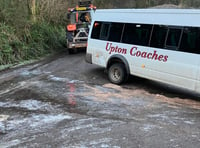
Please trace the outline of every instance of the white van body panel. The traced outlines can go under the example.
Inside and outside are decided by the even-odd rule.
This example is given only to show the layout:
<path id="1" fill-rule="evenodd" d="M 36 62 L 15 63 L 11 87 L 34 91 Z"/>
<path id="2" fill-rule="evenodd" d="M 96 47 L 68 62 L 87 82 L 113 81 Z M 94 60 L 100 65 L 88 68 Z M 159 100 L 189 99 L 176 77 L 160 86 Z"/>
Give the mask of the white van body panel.
<path id="1" fill-rule="evenodd" d="M 124 57 L 128 62 L 130 70 L 130 74 L 145 78 L 162 82 L 195 91 L 200 93 L 200 54 L 196 54 L 183 52 L 179 52 L 174 50 L 166 50 L 157 48 L 134 45 L 127 44 L 115 42 L 105 41 L 91 38 L 92 28 L 89 34 L 87 53 L 92 55 L 92 63 L 106 68 L 108 61 L 111 56 L 118 54 Z M 95 21 L 112 22 L 128 23 L 149 24 L 158 24 L 174 26 L 183 26 L 200 27 L 200 10 L 196 10 L 190 9 L 191 10 L 181 9 L 113 9 L 108 10 L 97 10 L 94 15 L 94 18 L 92 24 L 93 25 Z M 134 55 L 138 50 L 145 55 L 150 54 L 157 54 L 163 58 L 161 61 L 153 59 L 144 58 L 135 56 Z M 112 52 L 111 50 L 116 47 L 122 52 Z M 123 52 L 122 51 L 123 49 L 127 49 Z M 167 59 L 167 61 L 164 60 Z"/>

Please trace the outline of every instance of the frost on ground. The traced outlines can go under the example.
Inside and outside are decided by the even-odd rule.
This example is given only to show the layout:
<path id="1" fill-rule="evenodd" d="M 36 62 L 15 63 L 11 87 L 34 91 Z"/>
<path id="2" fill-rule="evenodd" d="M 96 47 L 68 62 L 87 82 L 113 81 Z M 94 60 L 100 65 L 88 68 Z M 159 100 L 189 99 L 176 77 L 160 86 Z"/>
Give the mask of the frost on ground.
<path id="1" fill-rule="evenodd" d="M 44 125 L 45 125 L 44 128 L 48 128 L 48 127 L 61 121 L 67 119 L 72 119 L 72 116 L 63 114 L 46 115 L 42 115 L 43 114 L 39 115 L 32 115 L 31 117 L 18 119 L 13 120 L 9 121 L 8 121 L 7 125 L 8 130 L 14 130 L 14 129 L 16 130 L 21 128 L 26 127 L 26 129 L 33 129 L 33 130 L 38 128 L 42 128 L 43 126 Z"/>
<path id="2" fill-rule="evenodd" d="M 0 113 L 0 135 L 2 133 L 6 133 L 7 123 L 7 121 L 9 117 L 8 115 L 1 115 Z"/>
<path id="3" fill-rule="evenodd" d="M 0 115 L 4 115 L 0 119 L 0 147 L 44 147 L 68 147 L 73 148 L 80 147 L 84 148 L 109 147 L 115 148 L 126 147 L 160 147 L 165 148 L 178 146 L 179 147 L 200 147 L 200 135 L 199 128 L 200 122 L 199 118 L 200 108 L 200 103 L 187 98 L 183 95 L 174 95 L 163 87 L 161 90 L 160 85 L 156 85 L 152 82 L 146 81 L 142 79 L 135 79 L 128 83 L 120 86 L 109 83 L 102 68 L 98 68 L 95 66 L 88 66 L 84 61 L 85 53 L 76 55 L 64 56 L 47 63 L 37 64 L 7 72 L 3 72 L 0 76 Z"/>

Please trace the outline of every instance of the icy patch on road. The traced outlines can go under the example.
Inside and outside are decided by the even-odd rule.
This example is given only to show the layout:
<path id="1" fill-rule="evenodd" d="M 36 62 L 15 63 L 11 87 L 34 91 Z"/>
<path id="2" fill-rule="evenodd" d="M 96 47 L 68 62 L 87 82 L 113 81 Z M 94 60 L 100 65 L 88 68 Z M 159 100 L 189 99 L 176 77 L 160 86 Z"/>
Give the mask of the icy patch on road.
<path id="1" fill-rule="evenodd" d="M 188 119 L 178 117 L 177 115 L 172 112 L 168 115 L 166 114 L 161 114 L 147 115 L 149 117 L 154 119 L 158 121 L 163 121 L 164 123 L 168 123 L 174 125 L 176 125 L 180 123 L 178 122 L 184 123 L 190 125 L 194 125 L 195 123 L 195 121 L 193 120 L 189 121 Z M 174 116 L 171 116 L 172 115 Z"/>
<path id="2" fill-rule="evenodd" d="M 94 123 L 96 119 L 94 118 L 89 118 L 87 119 L 82 119 L 78 120 L 75 122 L 73 127 L 66 128 L 63 132 L 62 130 L 64 136 L 66 132 L 73 132 L 78 130 L 87 129 L 88 129 L 89 132 L 89 129 L 92 129 L 92 131 L 96 131 L 99 130 L 96 126 L 95 124 L 95 127 L 93 123 Z M 102 121 L 98 123 L 104 125 L 114 123 L 111 121 Z M 101 128 L 101 132 L 103 131 Z"/>
<path id="3" fill-rule="evenodd" d="M 21 72 L 20 75 L 22 76 L 26 76 L 39 75 L 42 73 L 40 70 L 35 70 L 31 71 L 25 70 Z"/>
<path id="4" fill-rule="evenodd" d="M 7 124 L 6 133 L 10 132 L 14 132 L 13 133 L 9 135 L 13 135 L 11 136 L 17 135 L 20 137 L 19 135 L 23 136 L 27 134 L 28 133 L 35 133 L 40 132 L 44 129 L 49 129 L 56 125 L 59 122 L 63 120 L 68 120 L 73 119 L 73 117 L 69 115 L 63 114 L 47 115 L 43 115 L 43 114 L 41 115 L 32 115 L 32 116 L 28 118 L 12 117 L 11 116 L 12 120 L 8 121 Z M 13 147 L 24 142 L 31 139 L 30 138 L 29 136 L 28 140 L 25 136 L 25 138 L 20 138 L 20 140 L 18 139 L 5 142 L 1 143 L 1 140 L 0 143 L 0 148 L 3 147 Z M 14 137 L 17 138 L 17 137 L 18 136 Z"/>
<path id="5" fill-rule="evenodd" d="M 93 128 L 93 124 L 90 124 L 86 125 L 82 125 L 74 127 L 71 127 L 69 130 L 68 128 L 68 132 L 76 131 L 77 130 L 89 128 Z"/>
<path id="6" fill-rule="evenodd" d="M 158 121 L 160 121 L 174 125 L 177 125 L 176 121 L 177 120 L 167 115 L 163 114 L 155 114 L 153 115 L 148 115 L 148 117 L 153 118 Z"/>
<path id="7" fill-rule="evenodd" d="M 108 148 L 111 146 L 107 145 L 113 141 L 113 139 L 111 138 L 104 138 L 102 139 L 101 139 L 93 141 L 92 141 L 88 144 L 93 146 L 97 145 L 96 146 L 102 145 L 100 146 L 104 148 Z M 107 144 L 104 143 L 109 143 Z"/>
<path id="8" fill-rule="evenodd" d="M 54 81 L 63 82 L 70 81 L 68 80 L 70 79 L 66 78 L 57 77 L 53 75 L 49 75 L 48 78 L 48 79 Z"/>
<path id="9" fill-rule="evenodd" d="M 79 133 L 80 131 L 81 135 L 85 135 L 85 133 L 88 137 L 92 137 L 94 136 L 103 134 L 111 132 L 113 128 L 118 127 L 124 123 L 120 121 L 109 120 L 105 120 L 94 118 L 89 118 L 85 119 L 81 119 L 77 120 L 72 124 L 66 124 L 65 129 L 61 131 L 62 138 L 67 138 L 66 136 L 69 134 Z M 85 143 L 81 143 L 82 146 Z M 87 138 L 84 140 L 88 140 Z M 68 133 L 67 135 L 65 134 Z"/>
<path id="10" fill-rule="evenodd" d="M 154 114 L 152 115 L 148 115 L 148 117 L 153 118 L 159 118 L 161 120 L 166 121 L 164 120 L 169 120 L 169 117 L 163 114 Z"/>
<path id="11" fill-rule="evenodd" d="M 1 115 L 0 113 L 0 135 L 2 133 L 6 133 L 7 121 L 9 117 L 9 115 Z"/>
<path id="12" fill-rule="evenodd" d="M 46 106 L 47 106 L 46 103 L 40 102 L 42 101 L 32 100 L 22 100 L 19 105 L 20 107 L 29 109 L 30 110 L 37 110 Z"/>
<path id="13" fill-rule="evenodd" d="M 190 125 L 194 125 L 195 123 L 192 121 L 185 121 L 183 122 Z"/>
<path id="14" fill-rule="evenodd" d="M 156 126 L 155 125 L 145 124 L 144 126 L 140 128 L 142 130 L 146 132 L 148 132 L 156 128 Z"/>
<path id="15" fill-rule="evenodd" d="M 40 109 L 47 110 L 51 109 L 52 111 L 53 107 L 53 105 L 52 107 L 49 103 L 38 101 L 39 100 L 35 100 L 29 99 L 31 100 L 22 100 L 19 102 L 0 102 L 0 107 L 4 108 L 17 107 L 24 108 L 28 110 L 38 110 Z"/>
<path id="16" fill-rule="evenodd" d="M 57 114 L 55 115 L 34 115 L 28 118 L 16 119 L 10 121 L 9 120 L 7 124 L 8 126 L 8 130 L 12 130 L 15 129 L 19 130 L 20 128 L 27 129 L 32 128 L 30 129 L 35 129 L 37 126 L 37 129 L 42 128 L 47 128 L 51 125 L 53 125 L 63 120 L 66 120 L 73 119 L 73 117 L 69 115 L 61 114 Z"/>
<path id="17" fill-rule="evenodd" d="M 76 80 L 72 80 L 70 81 L 68 82 L 73 84 L 74 83 L 83 83 L 83 81 Z"/>
<path id="18" fill-rule="evenodd" d="M 68 119 L 66 120 L 72 119 L 72 116 L 60 114 L 56 115 L 37 115 L 32 117 L 32 124 L 29 126 L 34 127 L 36 127 L 41 125 L 55 122 L 59 122 L 63 120 Z"/>
<path id="19" fill-rule="evenodd" d="M 18 139 L 17 139 L 15 140 L 14 140 L 4 143 L 0 143 L 1 144 L 0 147 L 1 148 L 7 148 L 16 146 L 22 142 Z"/>

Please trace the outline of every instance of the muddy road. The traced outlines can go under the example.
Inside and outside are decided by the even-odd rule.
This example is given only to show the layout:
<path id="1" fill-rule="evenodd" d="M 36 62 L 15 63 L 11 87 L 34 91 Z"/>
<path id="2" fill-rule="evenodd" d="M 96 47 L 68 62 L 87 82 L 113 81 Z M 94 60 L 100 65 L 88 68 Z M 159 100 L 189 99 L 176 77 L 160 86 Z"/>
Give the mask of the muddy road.
<path id="1" fill-rule="evenodd" d="M 15 147 L 46 147 L 93 148 L 147 148 L 151 147 L 156 148 L 189 148 L 200 148 L 200 98 L 199 94 L 195 94 L 166 85 L 139 78 L 131 77 L 127 83 L 120 86 L 110 84 L 103 69 L 97 66 L 84 63 L 85 51 L 74 55 L 68 55 L 68 53 L 63 53 L 36 63 L 0 72 L 0 148 Z"/>

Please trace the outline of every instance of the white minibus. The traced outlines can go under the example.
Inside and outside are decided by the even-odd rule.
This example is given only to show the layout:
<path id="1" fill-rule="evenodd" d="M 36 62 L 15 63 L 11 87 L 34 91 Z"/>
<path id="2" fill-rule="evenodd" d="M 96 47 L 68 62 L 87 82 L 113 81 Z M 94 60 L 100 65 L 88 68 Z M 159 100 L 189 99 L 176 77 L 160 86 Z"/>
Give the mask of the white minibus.
<path id="1" fill-rule="evenodd" d="M 111 82 L 116 84 L 120 84 L 127 80 L 129 75 L 133 75 L 161 82 L 188 89 L 200 93 L 200 18 L 200 10 L 188 9 L 108 9 L 106 10 L 98 10 L 95 12 L 89 34 L 86 57 L 86 61 L 89 63 L 98 65 L 106 68 L 108 72 L 108 77 Z"/>

